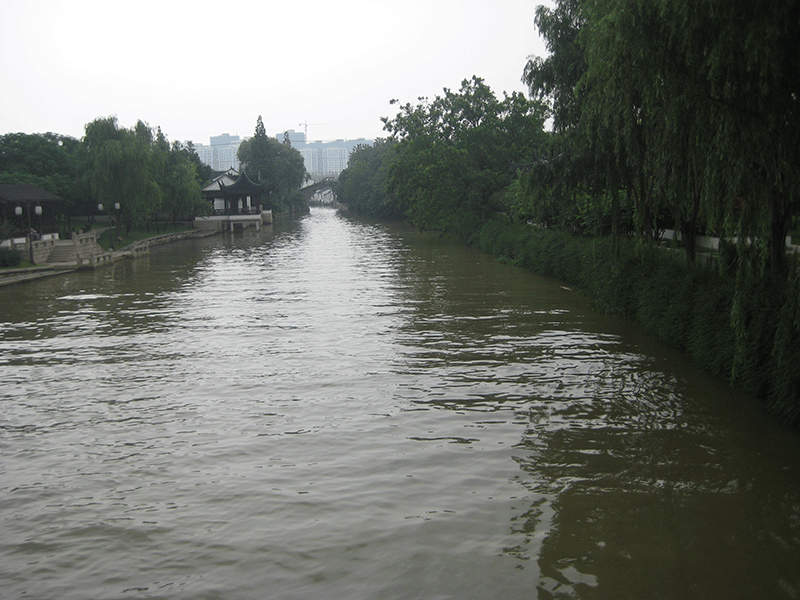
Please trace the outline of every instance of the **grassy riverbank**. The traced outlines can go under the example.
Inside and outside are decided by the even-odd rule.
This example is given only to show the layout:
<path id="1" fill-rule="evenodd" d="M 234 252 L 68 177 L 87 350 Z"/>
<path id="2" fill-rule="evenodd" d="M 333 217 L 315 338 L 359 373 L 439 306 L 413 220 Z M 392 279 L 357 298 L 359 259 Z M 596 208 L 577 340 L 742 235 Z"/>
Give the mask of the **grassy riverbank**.
<path id="1" fill-rule="evenodd" d="M 730 248 L 720 256 L 725 268 L 690 265 L 677 253 L 659 248 L 637 248 L 633 240 L 621 239 L 617 253 L 610 239 L 576 238 L 563 233 L 495 221 L 487 223 L 474 240 L 481 249 L 505 261 L 572 284 L 586 294 L 599 309 L 634 320 L 657 339 L 683 351 L 701 368 L 757 396 L 765 402 L 768 410 L 782 420 L 795 426 L 800 425 L 800 314 L 800 281 L 796 274 L 788 280 L 773 280 L 737 267 L 736 249 Z"/>

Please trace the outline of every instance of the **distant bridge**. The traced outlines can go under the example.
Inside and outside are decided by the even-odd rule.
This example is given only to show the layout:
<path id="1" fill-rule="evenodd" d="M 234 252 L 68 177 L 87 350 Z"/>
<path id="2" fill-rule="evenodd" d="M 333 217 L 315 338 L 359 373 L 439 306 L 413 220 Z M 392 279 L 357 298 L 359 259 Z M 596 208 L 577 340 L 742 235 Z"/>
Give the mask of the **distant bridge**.
<path id="1" fill-rule="evenodd" d="M 311 201 L 312 197 L 319 192 L 326 196 L 330 196 L 330 202 L 334 202 L 335 198 L 333 194 L 332 185 L 337 179 L 331 177 L 320 180 L 300 189 L 300 192 L 306 201 Z"/>

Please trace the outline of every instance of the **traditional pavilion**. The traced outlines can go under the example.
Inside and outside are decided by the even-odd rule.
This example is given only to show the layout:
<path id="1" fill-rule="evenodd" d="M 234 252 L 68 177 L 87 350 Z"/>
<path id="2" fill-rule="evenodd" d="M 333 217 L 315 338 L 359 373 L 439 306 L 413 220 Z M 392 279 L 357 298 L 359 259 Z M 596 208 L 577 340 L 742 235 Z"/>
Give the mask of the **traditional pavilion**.
<path id="1" fill-rule="evenodd" d="M 266 182 L 253 182 L 244 172 L 239 173 L 231 169 L 212 181 L 209 185 L 203 188 L 203 196 L 212 203 L 212 207 L 215 215 L 229 215 L 260 214 L 262 210 L 262 205 L 266 204 L 266 209 L 270 209 L 268 197 L 269 189 Z M 266 203 L 262 196 L 267 196 Z"/>
<path id="2" fill-rule="evenodd" d="M 55 225 L 55 213 L 59 204 L 63 201 L 61 197 L 35 185 L 23 184 L 0 184 L 0 218 L 11 225 L 16 234 L 26 235 L 33 229 L 40 235 L 43 229 L 53 229 Z"/>
<path id="3" fill-rule="evenodd" d="M 252 225 L 259 227 L 262 222 L 272 223 L 271 204 L 269 200 L 269 194 L 272 188 L 265 182 L 254 182 L 244 172 L 240 173 L 233 169 L 218 176 L 202 190 L 203 197 L 210 202 L 213 212 L 211 217 L 197 217 L 196 224 L 201 227 L 208 228 L 226 228 L 229 224 L 231 231 L 235 226 L 246 227 Z"/>

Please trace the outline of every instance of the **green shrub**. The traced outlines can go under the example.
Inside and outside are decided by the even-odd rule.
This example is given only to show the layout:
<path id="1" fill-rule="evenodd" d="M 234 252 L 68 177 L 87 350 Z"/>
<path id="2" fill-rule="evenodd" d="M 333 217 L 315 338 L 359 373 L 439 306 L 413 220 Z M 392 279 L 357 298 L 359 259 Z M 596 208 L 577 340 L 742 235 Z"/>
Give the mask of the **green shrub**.
<path id="1" fill-rule="evenodd" d="M 18 267 L 21 263 L 22 259 L 22 255 L 19 250 L 7 248 L 0 248 L 0 267 Z"/>
<path id="2" fill-rule="evenodd" d="M 748 256 L 738 257 L 736 247 L 726 246 L 720 269 L 690 265 L 679 255 L 657 247 L 642 247 L 632 240 L 622 239 L 616 244 L 609 238 L 582 238 L 555 231 L 495 220 L 486 223 L 474 239 L 479 248 L 508 263 L 524 267 L 544 276 L 554 277 L 581 289 L 598 309 L 634 320 L 656 339 L 685 352 L 697 366 L 765 400 L 769 411 L 788 423 L 800 426 L 800 320 L 800 261 L 795 260 L 788 280 L 773 278 L 754 269 L 742 269 L 740 263 L 749 261 Z"/>

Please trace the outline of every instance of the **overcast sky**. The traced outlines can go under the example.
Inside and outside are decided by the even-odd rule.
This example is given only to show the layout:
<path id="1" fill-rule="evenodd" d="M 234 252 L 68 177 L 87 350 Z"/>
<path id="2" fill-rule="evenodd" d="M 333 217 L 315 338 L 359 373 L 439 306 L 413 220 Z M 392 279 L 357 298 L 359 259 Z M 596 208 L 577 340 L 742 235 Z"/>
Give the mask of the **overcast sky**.
<path id="1" fill-rule="evenodd" d="M 220 0 L 115 2 L 86 0 L 0 0 L 0 132 L 57 133 L 82 138 L 85 124 L 98 117 L 115 115 L 123 127 L 131 127 L 140 119 L 162 130 L 168 139 L 209 144 L 209 136 L 225 133 L 252 136 L 258 114 L 262 116 L 268 135 L 288 129 L 303 130 L 306 122 L 310 140 L 384 136 L 380 117 L 398 113 L 388 100 L 415 101 L 420 96 L 435 97 L 446 87 L 457 91 L 463 79 L 476 75 L 483 78 L 499 98 L 505 92 L 526 91 L 520 80 L 528 55 L 546 53 L 534 24 L 535 9 L 541 0 Z"/>

